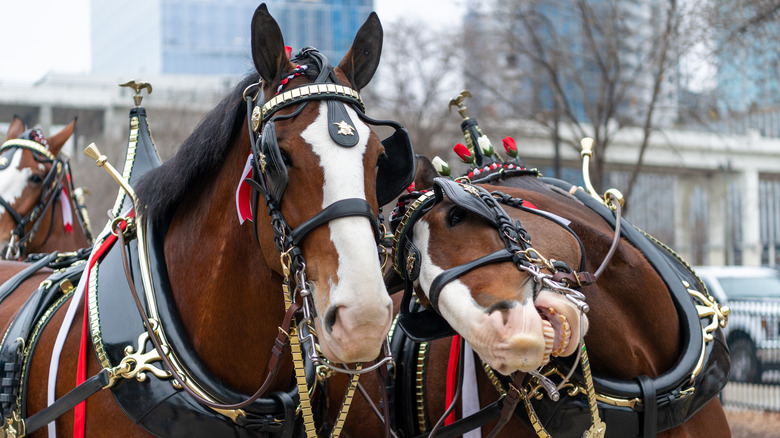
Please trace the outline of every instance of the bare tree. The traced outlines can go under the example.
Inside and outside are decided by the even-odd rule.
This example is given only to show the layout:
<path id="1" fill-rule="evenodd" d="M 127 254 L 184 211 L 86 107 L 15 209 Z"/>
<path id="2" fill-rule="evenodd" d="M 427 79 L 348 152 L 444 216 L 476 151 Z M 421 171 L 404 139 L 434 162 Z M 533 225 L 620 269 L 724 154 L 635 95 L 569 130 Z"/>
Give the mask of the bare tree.
<path id="1" fill-rule="evenodd" d="M 458 52 L 460 45 L 455 34 L 445 31 L 434 30 L 419 22 L 400 21 L 385 25 L 386 32 L 382 58 L 377 77 L 363 93 L 365 100 L 370 101 L 370 107 L 384 116 L 396 120 L 408 129 L 417 152 L 431 155 L 439 153 L 448 148 L 457 135 L 457 121 L 448 111 L 448 100 L 460 91 L 459 59 Z"/>
<path id="2" fill-rule="evenodd" d="M 675 0 L 660 2 L 631 1 L 545 0 L 495 0 L 481 12 L 487 25 L 473 30 L 472 42 L 481 34 L 484 40 L 474 44 L 493 48 L 495 70 L 487 74 L 480 63 L 467 71 L 466 76 L 470 82 L 489 90 L 505 110 L 499 117 L 530 117 L 549 129 L 552 138 L 579 149 L 579 138 L 593 136 L 595 154 L 592 175 L 597 188 L 602 185 L 609 148 L 617 131 L 624 126 L 642 126 L 644 136 L 634 172 L 640 172 L 645 149 L 657 124 L 670 124 L 676 119 L 676 63 L 685 47 L 680 40 L 680 25 L 684 12 Z M 635 177 L 626 191 L 630 195 Z"/>
<path id="3" fill-rule="evenodd" d="M 780 106 L 780 86 L 778 79 L 780 72 L 780 6 L 780 0 L 734 0 L 726 1 L 708 2 L 702 12 L 710 31 L 710 52 L 712 59 L 716 60 L 718 86 L 717 95 L 720 110 L 725 112 L 724 116 L 739 116 L 746 113 Z"/>

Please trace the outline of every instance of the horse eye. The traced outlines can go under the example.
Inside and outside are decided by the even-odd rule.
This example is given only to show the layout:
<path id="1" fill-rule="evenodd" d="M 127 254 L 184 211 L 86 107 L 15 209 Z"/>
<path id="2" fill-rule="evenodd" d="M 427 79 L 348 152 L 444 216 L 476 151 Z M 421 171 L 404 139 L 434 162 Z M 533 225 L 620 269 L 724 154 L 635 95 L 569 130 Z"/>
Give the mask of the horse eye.
<path id="1" fill-rule="evenodd" d="M 40 175 L 34 174 L 30 176 L 28 180 L 29 182 L 34 184 L 38 184 L 42 183 L 43 179 Z"/>
<path id="2" fill-rule="evenodd" d="M 453 206 L 448 213 L 447 222 L 449 227 L 453 227 L 459 224 L 465 220 L 467 214 L 466 210 L 458 206 Z"/>

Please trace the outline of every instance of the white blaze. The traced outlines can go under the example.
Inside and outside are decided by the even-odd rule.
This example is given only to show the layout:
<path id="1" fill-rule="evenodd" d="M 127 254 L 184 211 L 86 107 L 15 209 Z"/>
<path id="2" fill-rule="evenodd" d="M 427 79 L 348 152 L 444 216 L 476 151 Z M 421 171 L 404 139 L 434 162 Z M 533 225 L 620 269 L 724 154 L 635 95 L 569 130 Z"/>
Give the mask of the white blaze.
<path id="1" fill-rule="evenodd" d="M 385 308 L 390 304 L 384 286 L 373 231 L 367 217 L 353 216 L 333 220 L 328 223 L 331 239 L 339 256 L 338 271 L 338 285 L 331 285 L 330 301 L 332 305 L 351 305 L 362 306 L 383 303 Z M 340 147 L 329 135 L 327 103 L 321 102 L 317 119 L 301 133 L 302 138 L 310 144 L 314 152 L 319 158 L 324 175 L 323 198 L 322 209 L 337 201 L 350 198 L 365 199 L 364 168 L 363 160 L 371 129 L 360 120 L 352 108 L 345 105 L 347 111 L 355 126 L 359 141 L 354 147 Z"/>
<path id="2" fill-rule="evenodd" d="M 22 195 L 24 189 L 27 185 L 29 177 L 32 175 L 32 170 L 28 168 L 20 169 L 18 167 L 21 161 L 23 150 L 17 148 L 13 154 L 11 161 L 8 167 L 0 171 L 0 194 L 9 204 L 13 205 Z M 6 213 L 6 209 L 0 205 L 0 214 Z"/>

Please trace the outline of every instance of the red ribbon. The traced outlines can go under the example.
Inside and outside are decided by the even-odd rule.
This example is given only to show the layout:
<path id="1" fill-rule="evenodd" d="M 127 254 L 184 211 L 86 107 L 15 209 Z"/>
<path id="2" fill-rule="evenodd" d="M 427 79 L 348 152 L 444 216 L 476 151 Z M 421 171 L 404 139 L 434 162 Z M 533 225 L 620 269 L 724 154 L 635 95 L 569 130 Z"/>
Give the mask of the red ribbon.
<path id="1" fill-rule="evenodd" d="M 456 391 L 459 358 L 460 354 L 461 340 L 461 335 L 455 335 L 452 339 L 451 351 L 449 357 L 447 378 L 446 391 L 446 402 L 445 406 L 448 408 L 453 401 Z M 449 425 L 456 421 L 455 411 L 454 409 L 445 420 L 445 426 Z"/>

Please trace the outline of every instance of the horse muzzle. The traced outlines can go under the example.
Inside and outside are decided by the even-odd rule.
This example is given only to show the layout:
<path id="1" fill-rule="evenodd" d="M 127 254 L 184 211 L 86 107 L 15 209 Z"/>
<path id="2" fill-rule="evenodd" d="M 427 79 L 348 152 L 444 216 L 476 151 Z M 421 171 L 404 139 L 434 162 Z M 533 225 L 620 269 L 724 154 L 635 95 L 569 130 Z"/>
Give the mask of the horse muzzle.
<path id="1" fill-rule="evenodd" d="M 317 318 L 315 322 L 323 354 L 331 361 L 342 363 L 366 362 L 376 359 L 386 338 L 392 319 L 392 303 L 388 297 L 387 302 L 381 301 L 368 306 L 351 303 L 346 305 L 342 304 L 332 304 L 324 313 L 322 318 Z"/>

